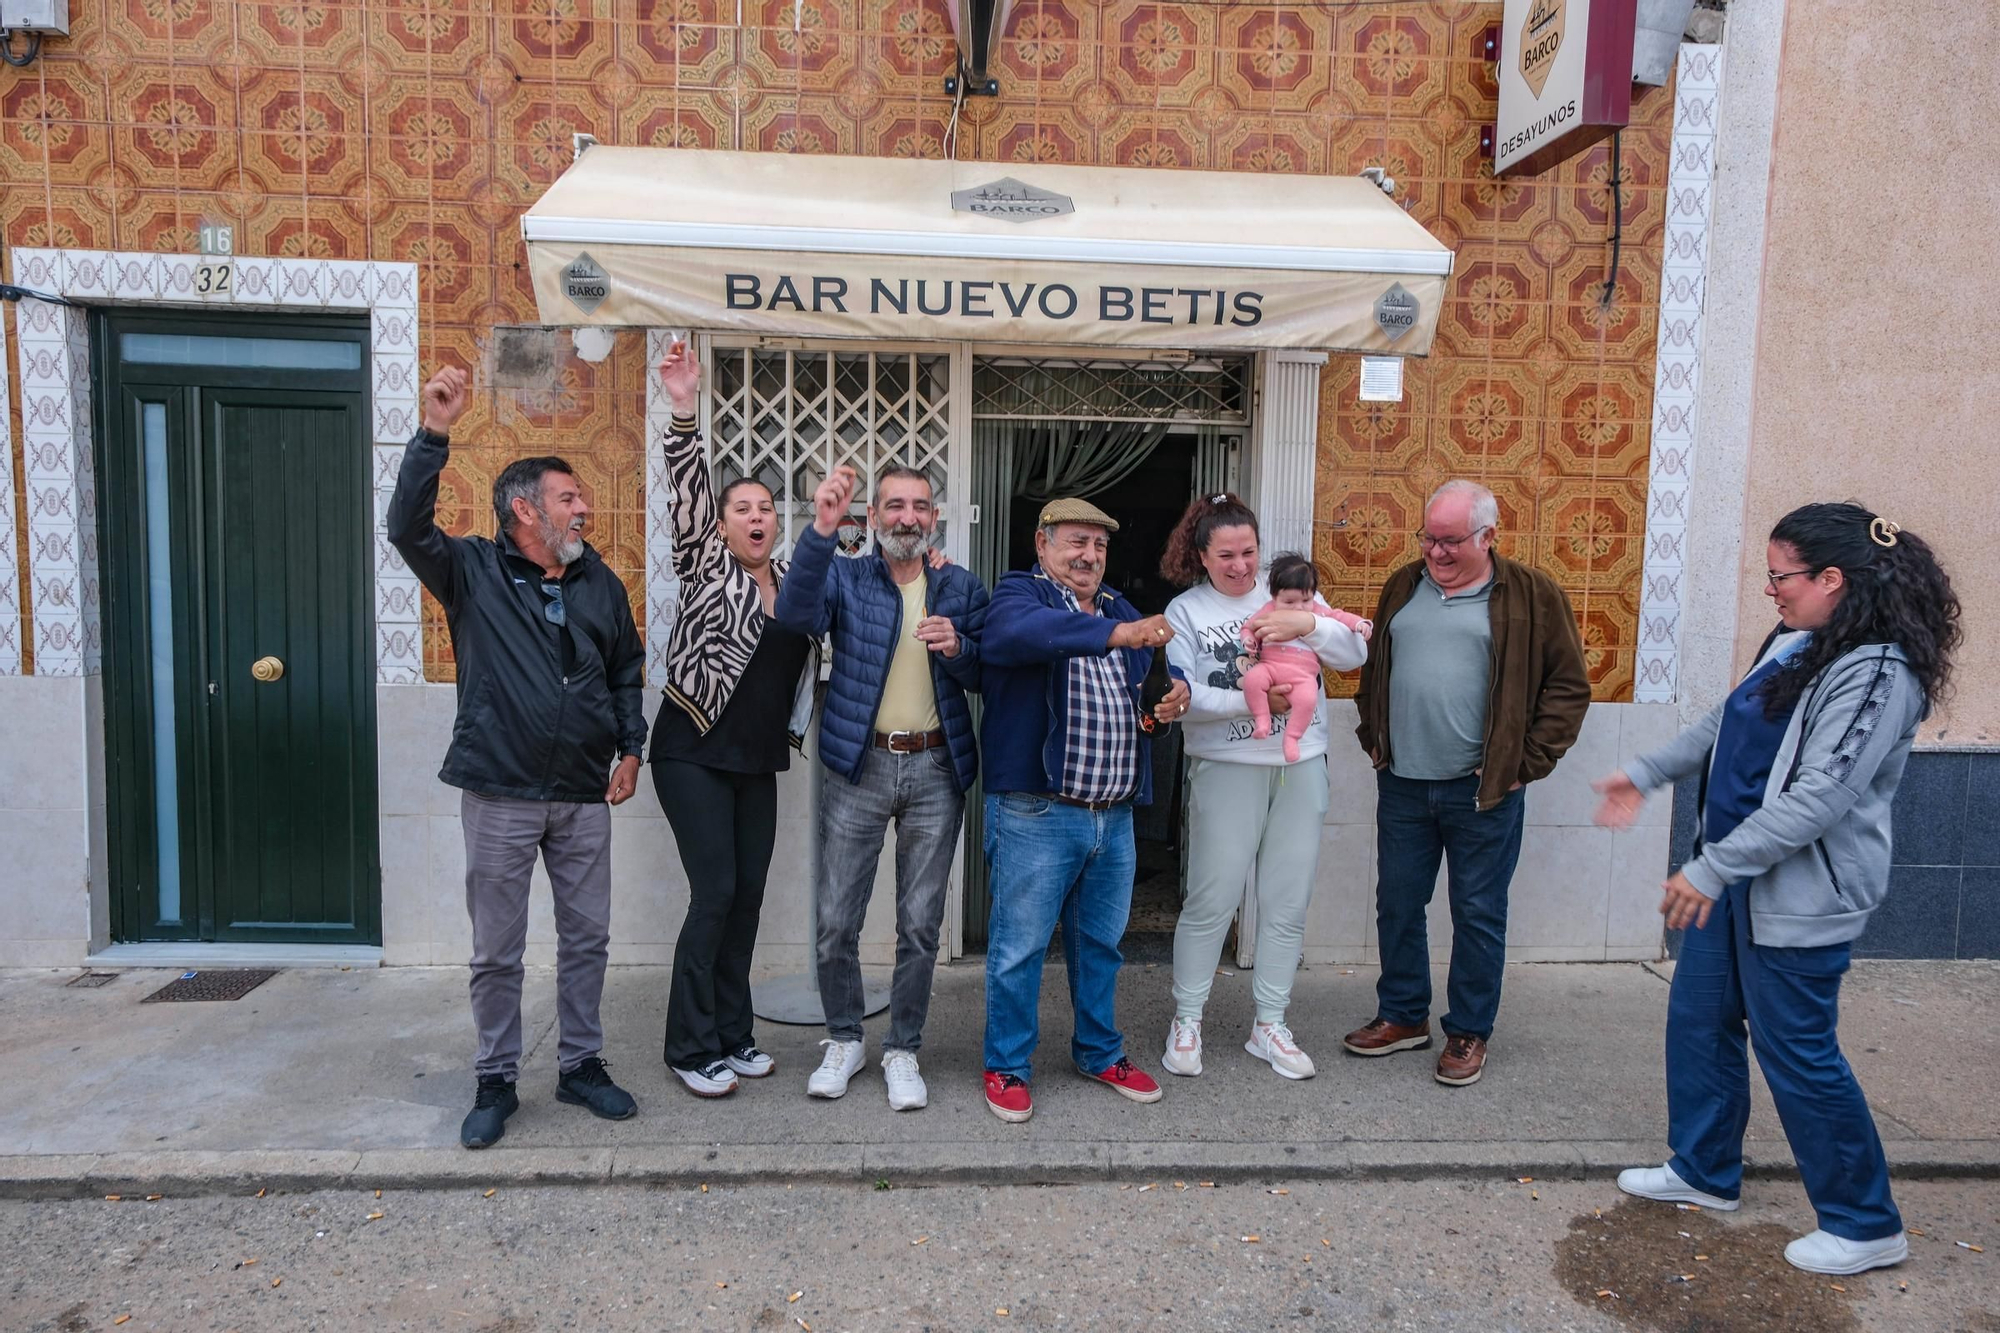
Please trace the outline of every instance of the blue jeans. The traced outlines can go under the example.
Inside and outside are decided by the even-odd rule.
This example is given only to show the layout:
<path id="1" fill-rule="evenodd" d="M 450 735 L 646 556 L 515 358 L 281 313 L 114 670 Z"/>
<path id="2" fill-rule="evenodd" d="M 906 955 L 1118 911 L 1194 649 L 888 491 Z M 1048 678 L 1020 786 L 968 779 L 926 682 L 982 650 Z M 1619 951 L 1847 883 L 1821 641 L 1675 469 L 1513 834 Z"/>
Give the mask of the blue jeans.
<path id="1" fill-rule="evenodd" d="M 1381 769 L 1378 773 L 1378 861 L 1377 920 L 1380 961 L 1377 1016 L 1395 1024 L 1416 1025 L 1428 1021 L 1432 998 L 1426 910 L 1433 895 L 1441 862 L 1446 864 L 1453 937 L 1443 1028 L 1447 1034 L 1489 1039 L 1497 1016 L 1504 968 L 1508 891 L 1521 849 L 1524 814 L 1523 791 L 1511 791 L 1493 810 L 1482 812 L 1475 807 L 1480 780 L 1476 775 L 1450 780 L 1410 780 Z"/>
<path id="2" fill-rule="evenodd" d="M 992 900 L 987 949 L 985 1068 L 1028 1080 L 1039 1035 L 1039 1008 L 1044 958 L 1059 920 L 1074 1014 L 1071 1056 L 1079 1069 L 1095 1075 L 1124 1057 L 1123 1038 L 1115 1023 L 1115 985 L 1122 958 L 1119 947 L 1128 919 L 1136 860 L 1130 803 L 1097 812 L 1022 793 L 994 793 L 986 797 L 985 836 Z"/>
<path id="3" fill-rule="evenodd" d="M 1836 1030 L 1838 990 L 1850 961 L 1850 944 L 1795 949 L 1757 945 L 1752 938 L 1746 886 L 1736 885 L 1716 900 L 1706 927 L 1686 930 L 1672 981 L 1665 1038 L 1671 1168 L 1693 1188 L 1724 1198 L 1738 1198 L 1742 1174 L 1742 1142 L 1750 1110 L 1746 1027 L 1822 1230 L 1857 1243 L 1895 1235 L 1904 1228 L 1890 1193 L 1887 1163 L 1864 1095 L 1839 1047 Z"/>
<path id="4" fill-rule="evenodd" d="M 830 1037 L 843 1041 L 862 1041 L 865 1003 L 858 944 L 889 825 L 895 823 L 897 946 L 885 1050 L 918 1051 L 928 1010 L 951 865 L 962 822 L 964 800 L 947 747 L 901 753 L 871 747 L 864 753 L 859 782 L 826 770 L 819 813 L 823 874 L 818 887 L 817 974 Z"/>

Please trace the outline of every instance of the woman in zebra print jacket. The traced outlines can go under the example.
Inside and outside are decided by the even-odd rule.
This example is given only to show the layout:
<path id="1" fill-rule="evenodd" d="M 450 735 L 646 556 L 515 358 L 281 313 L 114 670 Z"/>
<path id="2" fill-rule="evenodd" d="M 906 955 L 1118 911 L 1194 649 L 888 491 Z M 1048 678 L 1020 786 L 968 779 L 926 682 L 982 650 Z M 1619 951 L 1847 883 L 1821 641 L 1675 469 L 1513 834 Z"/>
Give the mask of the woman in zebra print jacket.
<path id="1" fill-rule="evenodd" d="M 771 491 L 751 478 L 731 480 L 716 497 L 695 416 L 701 369 L 685 343 L 676 341 L 659 368 L 674 414 L 663 444 L 673 491 L 673 565 L 681 584 L 681 604 L 668 642 L 668 682 L 652 734 L 651 772 L 689 883 L 689 908 L 677 942 L 663 1057 L 694 1094 L 707 1097 L 728 1095 L 741 1077 L 763 1077 L 775 1063 L 754 1045 L 748 976 L 776 827 L 776 772 L 783 771 L 809 720 L 819 652 L 814 641 L 784 628 L 770 618 L 786 564 L 771 557 L 780 530 Z"/>

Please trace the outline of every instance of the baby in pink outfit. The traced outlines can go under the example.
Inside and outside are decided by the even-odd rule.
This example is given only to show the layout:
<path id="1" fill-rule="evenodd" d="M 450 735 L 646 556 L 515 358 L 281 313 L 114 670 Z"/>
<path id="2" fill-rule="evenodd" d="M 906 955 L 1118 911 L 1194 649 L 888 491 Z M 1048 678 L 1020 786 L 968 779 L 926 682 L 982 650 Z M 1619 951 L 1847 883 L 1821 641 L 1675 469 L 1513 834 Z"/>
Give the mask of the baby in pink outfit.
<path id="1" fill-rule="evenodd" d="M 1322 682 L 1320 659 L 1301 640 L 1248 645 L 1257 662 L 1244 672 L 1241 685 L 1254 724 L 1252 736 L 1260 740 L 1272 734 L 1272 720 L 1267 692 L 1275 685 L 1292 684 L 1290 709 L 1285 716 L 1283 747 L 1286 763 L 1298 763 L 1300 755 L 1299 741 L 1314 719 Z M 1274 610 L 1302 610 L 1333 619 L 1367 639 L 1372 635 L 1372 622 L 1342 610 L 1333 610 L 1316 602 L 1317 572 L 1312 562 L 1299 554 L 1285 553 L 1274 558 L 1267 579 L 1273 597 L 1257 614 Z"/>

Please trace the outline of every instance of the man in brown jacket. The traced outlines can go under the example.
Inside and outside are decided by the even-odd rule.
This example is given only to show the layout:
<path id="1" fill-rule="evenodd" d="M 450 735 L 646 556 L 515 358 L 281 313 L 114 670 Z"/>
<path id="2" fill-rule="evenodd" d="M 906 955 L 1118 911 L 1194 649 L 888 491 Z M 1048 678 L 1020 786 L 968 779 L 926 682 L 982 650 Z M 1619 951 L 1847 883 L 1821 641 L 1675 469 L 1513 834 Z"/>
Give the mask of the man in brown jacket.
<path id="1" fill-rule="evenodd" d="M 1373 620 L 1377 627 L 1358 689 L 1359 739 L 1378 771 L 1377 927 L 1382 968 L 1376 1018 L 1347 1036 L 1343 1045 L 1354 1055 L 1374 1056 L 1430 1047 L 1431 986 L 1426 916 L 1441 860 L 1447 864 L 1453 941 L 1437 1081 L 1460 1087 L 1480 1078 L 1501 992 L 1509 886 L 1522 844 L 1525 784 L 1546 777 L 1577 737 L 1590 697 L 1577 622 L 1567 598 L 1548 575 L 1497 555 L 1493 549 L 1499 511 L 1490 490 L 1456 479 L 1431 496 L 1418 537 L 1423 557 L 1389 576 Z"/>

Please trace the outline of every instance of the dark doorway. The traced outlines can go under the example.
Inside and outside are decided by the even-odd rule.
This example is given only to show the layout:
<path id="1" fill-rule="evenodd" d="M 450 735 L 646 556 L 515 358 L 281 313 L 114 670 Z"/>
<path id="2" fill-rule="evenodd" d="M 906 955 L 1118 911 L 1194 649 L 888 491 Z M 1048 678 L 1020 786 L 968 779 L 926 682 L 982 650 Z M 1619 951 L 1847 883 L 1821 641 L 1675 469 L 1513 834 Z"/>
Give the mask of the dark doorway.
<path id="1" fill-rule="evenodd" d="M 93 319 L 104 614 L 113 932 L 118 939 L 380 943 L 367 320 L 104 312 Z"/>

